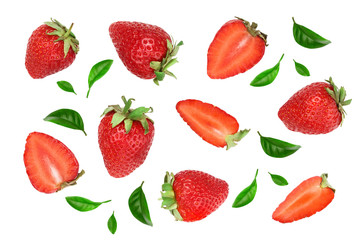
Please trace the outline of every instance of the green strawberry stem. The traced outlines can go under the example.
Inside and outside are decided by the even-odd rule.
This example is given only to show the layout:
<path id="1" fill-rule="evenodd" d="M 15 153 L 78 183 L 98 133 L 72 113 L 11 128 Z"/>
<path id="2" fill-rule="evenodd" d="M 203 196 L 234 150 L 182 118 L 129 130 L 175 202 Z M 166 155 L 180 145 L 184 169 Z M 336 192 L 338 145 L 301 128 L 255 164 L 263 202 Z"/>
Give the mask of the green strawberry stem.
<path id="1" fill-rule="evenodd" d="M 338 88 L 335 84 L 332 79 L 332 77 L 330 77 L 329 80 L 325 80 L 333 87 L 333 90 L 329 89 L 331 88 L 326 88 L 326 90 L 330 96 L 334 99 L 337 105 L 338 109 L 341 114 L 342 117 L 341 126 L 345 117 L 346 113 L 343 107 L 348 105 L 351 103 L 352 99 L 346 100 L 346 91 L 344 87 L 341 87 L 339 90 Z"/>
<path id="2" fill-rule="evenodd" d="M 179 47 L 183 45 L 183 40 L 178 43 L 175 42 L 173 45 L 173 39 L 171 39 L 171 41 L 167 39 L 167 47 L 168 49 L 166 55 L 162 60 L 161 62 L 159 61 L 152 61 L 149 66 L 153 69 L 156 76 L 153 80 L 156 85 L 159 85 L 159 81 L 161 81 L 166 77 L 164 76 L 168 75 L 175 78 L 176 80 L 176 76 L 171 72 L 167 69 L 179 61 L 175 57 L 179 50 Z"/>
<path id="3" fill-rule="evenodd" d="M 162 188 L 161 197 L 162 203 L 161 207 L 170 211 L 177 221 L 182 221 L 183 219 L 177 209 L 178 206 L 176 201 L 175 194 L 173 188 L 174 179 L 174 175 L 173 173 L 169 174 L 167 171 L 164 180 L 164 185 L 163 183 Z"/>
<path id="4" fill-rule="evenodd" d="M 236 133 L 231 135 L 227 135 L 225 139 L 227 146 L 226 150 L 228 150 L 232 147 L 236 146 L 238 141 L 239 142 L 242 139 L 249 133 L 250 129 L 243 129 L 245 130 L 240 130 L 240 131 Z"/>
<path id="5" fill-rule="evenodd" d="M 79 42 L 71 31 L 74 24 L 72 23 L 69 29 L 68 29 L 58 21 L 55 19 L 51 19 L 51 22 L 45 22 L 45 24 L 52 28 L 54 28 L 54 31 L 46 34 L 50 35 L 54 35 L 60 37 L 54 42 L 63 41 L 64 43 L 64 58 L 66 57 L 68 52 L 70 48 L 71 47 L 75 54 L 77 54 L 79 50 Z"/>
<path id="6" fill-rule="evenodd" d="M 328 175 L 329 174 L 325 173 L 321 175 L 322 181 L 320 187 L 323 188 L 329 188 L 333 191 L 335 192 L 335 189 L 332 187 L 331 186 L 328 181 L 327 178 L 328 180 Z"/>
<path id="7" fill-rule="evenodd" d="M 74 180 L 68 182 L 64 182 L 60 185 L 60 189 L 57 191 L 59 191 L 69 186 L 72 186 L 77 184 L 77 180 L 86 173 L 84 172 L 86 171 L 82 170 L 81 171 Z"/>
<path id="8" fill-rule="evenodd" d="M 120 123 L 124 122 L 126 133 L 129 133 L 131 129 L 134 120 L 135 121 L 139 121 L 142 125 L 145 131 L 144 132 L 145 136 L 149 131 L 149 129 L 148 120 L 153 123 L 153 120 L 148 117 L 145 113 L 150 113 L 153 111 L 152 107 L 147 108 L 143 107 L 139 107 L 135 109 L 130 109 L 132 103 L 135 99 L 131 98 L 127 100 L 124 95 L 123 97 L 122 95 L 122 99 L 124 103 L 124 108 L 122 108 L 118 105 L 109 105 L 105 110 L 101 116 L 101 117 L 105 115 L 110 112 L 114 111 L 114 112 L 111 123 L 112 123 L 112 128 L 113 128 L 119 125 Z"/>

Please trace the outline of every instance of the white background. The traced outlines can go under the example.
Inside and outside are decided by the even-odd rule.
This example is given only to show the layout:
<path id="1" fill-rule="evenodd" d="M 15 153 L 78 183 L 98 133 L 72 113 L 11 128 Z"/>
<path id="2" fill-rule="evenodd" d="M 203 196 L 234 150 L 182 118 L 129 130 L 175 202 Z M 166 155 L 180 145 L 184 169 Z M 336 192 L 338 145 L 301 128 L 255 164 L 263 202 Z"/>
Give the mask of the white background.
<path id="1" fill-rule="evenodd" d="M 360 117 L 357 91 L 359 87 L 359 16 L 355 1 L 175 1 L 63 1 L 59 2 L 49 1 L 7 1 L 0 6 L 1 30 L 1 94 L 1 143 L 0 176 L 1 180 L 0 239 L 135 239 L 168 237 L 172 239 L 223 238 L 236 239 L 310 239 L 327 238 L 359 239 L 359 200 L 358 177 L 359 165 L 358 142 Z M 155 121 L 155 138 L 145 163 L 129 176 L 119 179 L 111 178 L 105 169 L 97 141 L 97 129 L 102 111 L 107 105 L 121 103 L 121 95 L 135 98 L 134 106 L 151 106 L 155 109 L 151 116 Z M 170 69 L 178 76 L 177 80 L 167 77 L 158 87 L 150 81 L 140 79 L 128 72 L 118 57 L 107 32 L 110 23 L 121 20 L 137 21 L 158 25 L 179 41 L 185 41 L 178 54 L 179 63 Z M 352 104 L 346 108 L 348 114 L 342 127 L 328 134 L 313 136 L 289 131 L 277 117 L 277 111 L 293 93 L 308 84 L 329 78 L 330 75 L 338 86 L 345 86 Z M 220 208 L 204 220 L 192 223 L 176 222 L 168 212 L 160 208 L 160 188 L 166 171 L 178 172 L 186 169 L 201 170 L 227 181 L 230 187 L 228 198 Z M 262 60 L 248 72 L 225 80 L 211 80 L 206 73 L 207 49 L 218 29 L 235 16 L 257 22 L 260 30 L 267 34 L 269 45 Z M 44 132 L 62 141 L 73 151 L 86 174 L 78 181 L 78 185 L 50 195 L 37 192 L 29 182 L 23 162 L 23 154 L 26 136 L 33 131 Z M 28 75 L 24 64 L 27 41 L 32 31 L 52 17 L 67 26 L 74 23 L 73 31 L 80 42 L 80 51 L 75 61 L 68 69 L 40 80 L 34 80 Z M 176 102 L 188 98 L 193 98 L 214 104 L 237 118 L 242 129 L 251 128 L 249 135 L 236 147 L 228 151 L 214 147 L 200 139 L 181 119 L 175 109 Z M 272 212 L 299 183 L 308 178 L 325 172 L 329 173 L 329 181 L 336 190 L 335 199 L 326 209 L 310 218 L 289 224 L 281 224 L 271 219 Z M 300 150 L 288 158 L 278 159 L 269 157 L 262 151 L 257 132 L 303 146 Z M 143 182 L 154 227 L 148 227 L 132 217 L 127 204 L 129 194 Z M 300 24 L 310 28 L 333 43 L 323 48 L 310 50 L 297 45 L 292 37 L 292 16 Z M 61 108 L 72 108 L 82 115 L 88 137 L 80 131 L 68 129 L 42 120 L 47 114 Z M 88 99 L 86 99 L 88 72 L 94 64 L 105 59 L 113 59 L 114 63 L 107 75 L 94 84 Z M 239 192 L 251 183 L 258 167 L 258 193 L 253 202 L 243 208 L 233 209 L 231 205 Z M 71 208 L 65 201 L 65 196 L 82 196 L 95 201 L 113 200 L 91 212 L 81 213 Z M 271 86 L 252 88 L 249 84 L 258 73 L 275 65 L 284 52 L 278 77 Z M 78 95 L 62 92 L 55 83 L 60 80 L 66 80 L 72 83 Z M 289 186 L 279 187 L 271 181 L 268 171 L 284 176 L 289 181 Z M 118 230 L 114 236 L 107 230 L 106 222 L 114 210 L 118 223 Z M 307 66 L 312 77 L 302 77 L 295 72 L 293 59 Z"/>

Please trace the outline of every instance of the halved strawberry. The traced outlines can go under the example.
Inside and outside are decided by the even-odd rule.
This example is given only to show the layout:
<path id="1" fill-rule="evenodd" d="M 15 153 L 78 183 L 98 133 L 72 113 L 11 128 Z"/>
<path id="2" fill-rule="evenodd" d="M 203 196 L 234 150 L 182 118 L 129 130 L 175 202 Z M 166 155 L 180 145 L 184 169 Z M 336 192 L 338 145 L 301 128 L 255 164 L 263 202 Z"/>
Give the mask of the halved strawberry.
<path id="1" fill-rule="evenodd" d="M 239 18 L 231 20 L 224 24 L 216 34 L 212 42 L 209 47 L 207 57 L 208 60 L 207 65 L 207 73 L 210 78 L 215 79 L 224 79 L 244 72 L 248 70 L 258 63 L 262 58 L 265 52 L 266 40 L 267 35 L 256 29 L 258 24 L 254 23 L 250 24 L 249 22 Z"/>
<path id="2" fill-rule="evenodd" d="M 26 142 L 24 156 L 24 162 L 29 179 L 34 188 L 41 192 L 48 193 L 52 193 L 60 190 L 68 186 L 75 185 L 78 178 L 84 174 L 84 170 L 78 173 L 79 165 L 77 160 L 71 150 L 58 140 L 46 134 L 38 132 L 33 132 L 28 135 Z"/>
<path id="3" fill-rule="evenodd" d="M 217 147 L 222 147 L 227 146 L 227 149 L 236 145 L 235 141 L 236 142 L 240 141 L 250 131 L 246 129 L 238 132 L 239 126 L 238 122 L 235 118 L 219 108 L 211 104 L 202 102 L 202 101 L 191 99 L 180 101 L 176 104 L 176 108 L 180 115 L 183 119 L 190 127 L 193 131 L 199 135 L 202 139 L 211 144 Z"/>
<path id="4" fill-rule="evenodd" d="M 335 190 L 330 185 L 327 180 L 327 174 L 322 174 L 321 177 L 317 176 L 308 179 L 304 181 L 290 193 L 282 203 L 278 207 L 274 212 L 272 216 L 273 219 L 282 223 L 287 223 L 299 220 L 306 217 L 309 217 L 318 212 L 322 210 L 331 203 L 334 197 Z"/>

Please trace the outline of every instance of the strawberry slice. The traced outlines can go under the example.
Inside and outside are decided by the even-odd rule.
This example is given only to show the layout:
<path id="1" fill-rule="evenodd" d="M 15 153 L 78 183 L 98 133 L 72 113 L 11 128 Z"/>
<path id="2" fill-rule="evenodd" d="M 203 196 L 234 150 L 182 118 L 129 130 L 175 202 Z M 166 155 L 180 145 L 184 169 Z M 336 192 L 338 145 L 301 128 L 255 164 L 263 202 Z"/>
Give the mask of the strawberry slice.
<path id="1" fill-rule="evenodd" d="M 52 193 L 60 190 L 68 186 L 76 184 L 76 180 L 85 173 L 82 170 L 78 175 L 79 166 L 78 162 L 71 150 L 58 140 L 46 134 L 37 132 L 33 132 L 28 135 L 26 142 L 24 156 L 24 162 L 29 179 L 34 188 L 41 192 L 48 193 Z"/>
<path id="2" fill-rule="evenodd" d="M 190 127 L 193 131 L 199 135 L 202 139 L 211 144 L 217 147 L 222 147 L 227 146 L 227 149 L 236 145 L 235 141 L 236 142 L 240 141 L 244 137 L 245 137 L 249 130 L 243 130 L 238 132 L 239 126 L 238 122 L 235 118 L 219 108 L 211 104 L 202 102 L 198 100 L 190 99 L 187 100 L 179 101 L 176 106 L 177 111 L 183 119 Z"/>
<path id="3" fill-rule="evenodd" d="M 335 190 L 330 185 L 327 180 L 327 174 L 322 174 L 321 177 L 317 176 L 308 179 L 303 182 L 290 193 L 286 198 L 278 207 L 274 212 L 272 216 L 273 219 L 282 223 L 288 223 L 302 219 L 306 217 L 309 217 L 318 212 L 322 210 L 331 203 L 334 197 Z"/>
<path id="4" fill-rule="evenodd" d="M 256 29 L 257 25 L 255 22 L 251 24 L 243 19 L 237 18 L 238 19 L 231 20 L 224 24 L 216 34 L 212 42 L 209 47 L 208 52 L 207 72 L 209 77 L 213 79 L 224 79 L 244 72 L 248 70 L 258 63 L 263 57 L 265 50 L 267 36 Z"/>

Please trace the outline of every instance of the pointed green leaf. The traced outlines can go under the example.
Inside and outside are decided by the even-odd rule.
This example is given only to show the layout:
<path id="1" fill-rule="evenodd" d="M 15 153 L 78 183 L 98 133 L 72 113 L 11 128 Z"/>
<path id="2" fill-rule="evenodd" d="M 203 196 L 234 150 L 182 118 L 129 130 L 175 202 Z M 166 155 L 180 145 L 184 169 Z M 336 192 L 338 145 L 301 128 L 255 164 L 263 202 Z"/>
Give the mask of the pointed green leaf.
<path id="1" fill-rule="evenodd" d="M 44 22 L 45 25 L 46 23 L 46 25 L 59 31 L 63 31 L 64 34 L 65 32 L 61 27 L 60 25 L 52 21 L 50 22 Z M 49 32 L 48 34 L 50 35 Z"/>
<path id="2" fill-rule="evenodd" d="M 112 234 L 116 234 L 115 233 L 117 229 L 117 222 L 115 217 L 114 212 L 113 213 L 108 220 L 107 225 L 109 230 Z"/>
<path id="3" fill-rule="evenodd" d="M 351 99 L 344 101 L 342 104 L 342 106 L 345 106 L 351 104 L 352 99 Z"/>
<path id="4" fill-rule="evenodd" d="M 167 39 L 167 49 L 171 52 L 173 48 L 173 45 L 170 40 Z"/>
<path id="5" fill-rule="evenodd" d="M 264 71 L 255 77 L 255 79 L 249 84 L 252 86 L 256 87 L 260 87 L 265 86 L 270 84 L 274 81 L 278 74 L 280 67 L 280 63 L 284 56 L 284 54 L 283 53 L 280 59 L 277 64 L 273 67 Z"/>
<path id="6" fill-rule="evenodd" d="M 313 49 L 322 47 L 327 45 L 332 42 L 324 38 L 318 34 L 304 26 L 300 25 L 295 22 L 294 18 L 292 18 L 293 20 L 293 35 L 296 42 L 303 47 Z"/>
<path id="7" fill-rule="evenodd" d="M 86 135 L 87 135 L 84 129 L 84 124 L 81 115 L 77 112 L 71 109 L 60 109 L 58 110 L 53 112 L 44 118 L 44 120 L 72 129 L 84 131 L 82 132 Z"/>
<path id="8" fill-rule="evenodd" d="M 179 62 L 178 61 L 177 58 L 173 58 L 175 59 L 172 59 L 167 63 L 163 69 L 163 71 L 165 71 L 170 67 L 175 64 Z"/>
<path id="9" fill-rule="evenodd" d="M 279 158 L 283 158 L 288 156 L 294 153 L 299 149 L 301 148 L 301 146 L 292 144 L 284 141 L 268 137 L 264 137 L 258 132 L 260 139 L 261 145 L 263 149 L 266 154 L 272 157 Z"/>
<path id="10" fill-rule="evenodd" d="M 144 135 L 146 135 L 149 131 L 149 126 L 146 118 L 144 118 L 139 121 L 141 122 L 143 129 L 144 127 Z"/>
<path id="11" fill-rule="evenodd" d="M 117 113 L 114 113 L 111 121 L 112 125 L 112 129 L 113 128 L 120 124 L 126 117 L 125 115 L 119 112 L 115 112 Z"/>
<path id="12" fill-rule="evenodd" d="M 88 83 L 89 89 L 87 93 L 87 98 L 89 96 L 90 90 L 94 83 L 103 77 L 109 70 L 113 62 L 113 60 L 107 59 L 109 60 L 104 60 L 95 64 L 91 69 L 88 78 Z"/>
<path id="13" fill-rule="evenodd" d="M 104 116 L 108 113 L 114 110 L 114 107 L 110 106 L 106 108 L 100 117 L 103 117 Z"/>
<path id="14" fill-rule="evenodd" d="M 178 78 L 171 72 L 167 70 L 164 71 L 165 74 L 170 76 L 176 79 Z"/>
<path id="15" fill-rule="evenodd" d="M 125 128 L 126 133 L 129 133 L 131 129 L 133 122 L 133 120 L 129 119 L 125 119 L 124 123 L 125 127 Z"/>
<path id="16" fill-rule="evenodd" d="M 139 107 L 131 111 L 129 115 L 128 116 L 129 119 L 136 120 L 142 120 L 140 119 L 144 118 L 144 114 L 150 112 L 148 111 L 152 111 L 152 110 L 151 106 L 150 108 L 143 107 Z"/>
<path id="17" fill-rule="evenodd" d="M 147 202 L 146 197 L 143 191 L 142 187 L 144 182 L 142 182 L 142 184 L 138 188 L 133 191 L 129 198 L 128 202 L 129 208 L 133 216 L 139 221 L 147 225 L 152 226 L 153 226 L 153 224 L 151 220 Z"/>
<path id="18" fill-rule="evenodd" d="M 274 183 L 280 186 L 284 186 L 288 185 L 288 184 L 287 180 L 283 177 L 279 175 L 273 174 L 272 174 L 269 172 L 268 172 L 272 179 Z"/>
<path id="19" fill-rule="evenodd" d="M 294 60 L 292 61 L 294 61 L 296 70 L 300 75 L 305 76 L 310 76 L 310 72 L 309 71 L 304 65 L 299 63 Z"/>
<path id="20" fill-rule="evenodd" d="M 150 62 L 150 67 L 156 71 L 159 71 L 161 68 L 161 62 L 157 61 L 154 61 Z"/>
<path id="21" fill-rule="evenodd" d="M 65 39 L 67 40 L 64 40 L 64 58 L 66 58 L 66 57 L 71 45 L 69 40 Z"/>
<path id="22" fill-rule="evenodd" d="M 257 190 L 257 183 L 256 178 L 258 174 L 258 169 L 257 169 L 254 180 L 253 181 L 250 185 L 240 192 L 238 196 L 236 198 L 232 206 L 233 208 L 237 208 L 242 207 L 252 202 L 255 197 Z"/>
<path id="23" fill-rule="evenodd" d="M 341 103 L 345 101 L 346 95 L 346 91 L 344 87 L 341 87 L 339 93 L 339 102 Z"/>
<path id="24" fill-rule="evenodd" d="M 65 198 L 68 204 L 75 209 L 82 212 L 90 211 L 95 209 L 101 205 L 101 204 L 110 202 L 112 200 L 109 200 L 101 202 L 94 202 L 88 199 L 82 197 L 76 196 L 69 196 Z"/>
<path id="25" fill-rule="evenodd" d="M 76 96 L 76 94 L 72 85 L 70 85 L 72 84 L 66 81 L 58 81 L 57 84 L 61 90 L 62 89 L 64 91 L 74 93 Z"/>

